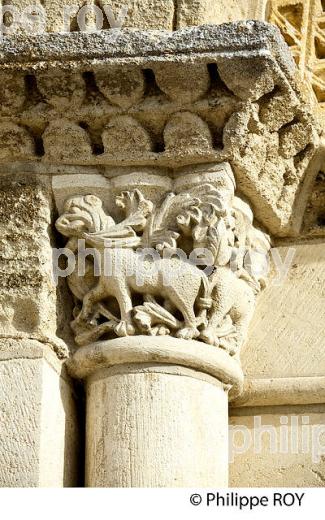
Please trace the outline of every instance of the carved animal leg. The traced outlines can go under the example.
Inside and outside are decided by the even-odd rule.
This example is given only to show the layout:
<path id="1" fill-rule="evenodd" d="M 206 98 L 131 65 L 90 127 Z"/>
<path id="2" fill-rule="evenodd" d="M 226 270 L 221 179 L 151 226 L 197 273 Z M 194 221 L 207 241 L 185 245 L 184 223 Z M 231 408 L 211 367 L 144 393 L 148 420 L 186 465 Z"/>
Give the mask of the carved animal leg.
<path id="1" fill-rule="evenodd" d="M 185 323 L 185 327 L 177 332 L 177 337 L 184 339 L 192 339 L 198 337 L 200 333 L 197 328 L 196 324 L 197 320 L 194 311 L 194 299 L 192 306 L 188 304 L 180 297 L 176 291 L 171 290 L 169 293 L 169 297 L 178 310 L 182 313 Z"/>
<path id="2" fill-rule="evenodd" d="M 221 325 L 226 316 L 231 310 L 232 295 L 230 293 L 231 289 L 221 280 L 216 285 L 213 291 L 212 297 L 213 301 L 212 308 L 210 312 L 209 323 L 208 327 L 203 330 L 200 334 L 200 339 L 209 344 L 215 346 L 219 346 L 220 342 L 219 338 L 216 332 Z"/>
<path id="3" fill-rule="evenodd" d="M 114 289 L 112 291 L 118 302 L 120 308 L 121 320 L 119 324 L 115 327 L 115 331 L 118 336 L 123 337 L 135 334 L 135 329 L 132 323 L 132 310 L 133 308 L 131 296 L 129 288 L 124 284 L 117 284 L 116 282 Z"/>
<path id="4" fill-rule="evenodd" d="M 102 284 L 99 284 L 87 294 L 85 295 L 81 312 L 79 316 L 80 319 L 87 322 L 92 314 L 94 307 L 95 304 L 100 301 L 103 297 L 103 289 L 101 285 Z"/>

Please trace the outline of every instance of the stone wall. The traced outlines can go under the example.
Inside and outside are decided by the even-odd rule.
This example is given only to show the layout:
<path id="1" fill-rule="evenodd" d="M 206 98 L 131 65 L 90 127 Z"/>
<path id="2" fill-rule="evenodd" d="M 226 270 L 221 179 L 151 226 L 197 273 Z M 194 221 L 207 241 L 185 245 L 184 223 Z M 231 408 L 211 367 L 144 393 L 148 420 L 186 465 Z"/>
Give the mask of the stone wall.
<path id="1" fill-rule="evenodd" d="M 323 443 L 325 412 L 324 404 L 318 405 L 298 406 L 270 406 L 236 409 L 231 412 L 231 436 L 234 441 L 233 456 L 233 461 L 230 465 L 230 481 L 232 487 L 240 487 L 245 484 L 251 487 L 324 487 L 325 481 L 325 469 L 324 462 L 320 454 L 320 447 Z M 248 449 L 244 450 L 242 445 L 246 442 Z"/>
<path id="2" fill-rule="evenodd" d="M 57 297 L 57 290 L 52 273 L 52 249 L 54 237 L 51 225 L 54 210 L 49 176 L 31 176 L 20 171 L 20 173 L 2 174 L 0 182 L 0 221 L 1 237 L 0 288 L 0 413 L 1 417 L 0 434 L 1 438 L 0 459 L 0 486 L 9 487 L 76 486 L 83 478 L 78 467 L 79 445 L 77 402 L 73 383 L 64 369 L 63 362 L 67 355 L 69 342 L 65 330 L 66 325 L 65 314 L 69 304 L 63 304 L 63 298 Z"/>

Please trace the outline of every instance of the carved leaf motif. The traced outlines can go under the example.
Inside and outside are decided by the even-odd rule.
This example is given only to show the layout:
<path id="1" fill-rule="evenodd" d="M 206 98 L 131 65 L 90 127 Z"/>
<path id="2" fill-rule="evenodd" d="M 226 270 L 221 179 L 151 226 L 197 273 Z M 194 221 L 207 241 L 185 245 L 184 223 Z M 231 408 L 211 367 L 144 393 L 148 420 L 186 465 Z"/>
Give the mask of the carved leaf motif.
<path id="1" fill-rule="evenodd" d="M 224 266 L 229 262 L 231 254 L 229 244 L 227 231 L 226 224 L 222 218 L 216 225 L 209 228 L 209 246 L 213 255 L 215 259 L 215 265 L 220 266 Z"/>
<path id="2" fill-rule="evenodd" d="M 137 306 L 134 311 L 134 319 L 141 331 L 145 331 L 152 335 L 165 335 L 170 333 L 170 329 L 176 329 L 180 328 L 181 324 L 173 315 L 160 305 L 153 299 L 151 301 L 147 301 L 141 306 Z"/>
<path id="3" fill-rule="evenodd" d="M 177 240 L 182 232 L 185 236 L 190 236 L 193 226 L 197 225 L 203 222 L 208 226 L 227 213 L 227 203 L 221 191 L 209 184 L 205 184 L 201 186 L 193 188 L 187 193 L 183 193 L 179 194 L 169 193 L 160 207 L 156 208 L 152 214 L 145 229 L 142 241 L 142 245 L 146 247 L 154 247 L 158 250 L 169 248 L 173 249 L 177 247 Z"/>
<path id="4" fill-rule="evenodd" d="M 144 228 L 147 222 L 147 217 L 151 214 L 153 209 L 153 205 L 151 201 L 146 200 L 140 191 L 136 189 L 136 190 L 130 192 L 126 191 L 116 198 L 116 205 L 123 209 L 126 215 L 126 219 L 119 225 L 129 226 L 137 231 L 143 231 Z"/>
<path id="5" fill-rule="evenodd" d="M 171 221 L 170 217 L 176 204 L 181 202 L 181 200 L 187 200 L 188 198 L 187 194 L 177 196 L 173 193 L 169 193 L 160 207 L 156 208 L 148 221 L 142 240 L 142 245 L 145 247 L 154 247 L 160 250 L 165 247 L 176 248 L 179 235 L 176 230 L 176 226 L 174 225 L 174 229 L 170 229 Z"/>

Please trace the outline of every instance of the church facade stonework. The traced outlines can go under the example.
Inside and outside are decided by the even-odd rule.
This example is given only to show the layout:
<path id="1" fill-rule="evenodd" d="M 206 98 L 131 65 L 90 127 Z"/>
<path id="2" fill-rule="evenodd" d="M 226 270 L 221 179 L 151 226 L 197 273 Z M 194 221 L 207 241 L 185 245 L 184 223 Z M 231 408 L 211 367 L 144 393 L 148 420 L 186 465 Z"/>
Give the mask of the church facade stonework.
<path id="1" fill-rule="evenodd" d="M 325 385 L 324 326 L 325 238 L 323 76 L 324 4 L 320 1 L 258 0 L 232 2 L 186 1 L 111 1 L 110 10 L 102 2 L 76 5 L 62 1 L 42 2 L 32 28 L 21 20 L 0 40 L 0 225 L 1 229 L 0 294 L 0 487 L 131 487 L 324 486 Z M 298 445 L 282 448 L 281 433 L 285 426 Z M 272 430 L 271 437 L 280 440 L 274 452 L 263 433 L 263 426 Z M 30 7 L 14 1 L 2 3 L 21 10 Z M 308 450 L 300 443 L 307 430 Z M 86 27 L 78 27 L 82 14 Z"/>

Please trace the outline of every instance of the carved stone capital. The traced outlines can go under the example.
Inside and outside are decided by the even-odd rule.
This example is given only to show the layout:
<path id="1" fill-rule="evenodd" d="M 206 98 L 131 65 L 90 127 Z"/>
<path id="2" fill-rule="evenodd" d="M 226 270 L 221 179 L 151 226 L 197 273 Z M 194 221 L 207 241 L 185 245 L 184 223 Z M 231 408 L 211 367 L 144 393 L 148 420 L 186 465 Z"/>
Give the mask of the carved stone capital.
<path id="1" fill-rule="evenodd" d="M 61 215 L 56 224 L 58 231 L 69 239 L 66 246 L 76 258 L 74 271 L 69 274 L 68 283 L 75 300 L 74 320 L 72 325 L 77 345 L 82 348 L 75 360 L 95 354 L 98 347 L 103 358 L 110 357 L 110 341 L 118 337 L 149 336 L 153 350 L 151 361 L 155 360 L 155 342 L 177 345 L 179 339 L 181 350 L 186 349 L 186 340 L 201 353 L 205 343 L 208 357 L 212 346 L 219 352 L 238 359 L 254 310 L 257 295 L 265 285 L 268 269 L 269 237 L 253 223 L 254 217 L 249 204 L 236 195 L 236 182 L 230 165 L 225 163 L 187 167 L 179 171 L 175 179 L 170 178 L 165 193 L 152 197 L 155 175 L 149 182 L 145 173 L 138 172 L 136 177 L 128 177 L 129 191 L 116 192 L 114 211 L 112 202 L 104 193 L 110 194 L 109 183 L 105 192 L 103 185 L 101 199 L 95 193 L 79 194 L 77 185 L 64 203 Z M 96 341 L 94 349 L 86 347 Z M 168 362 L 169 356 L 167 351 L 164 362 Z M 92 255 L 85 258 L 85 250 Z"/>

